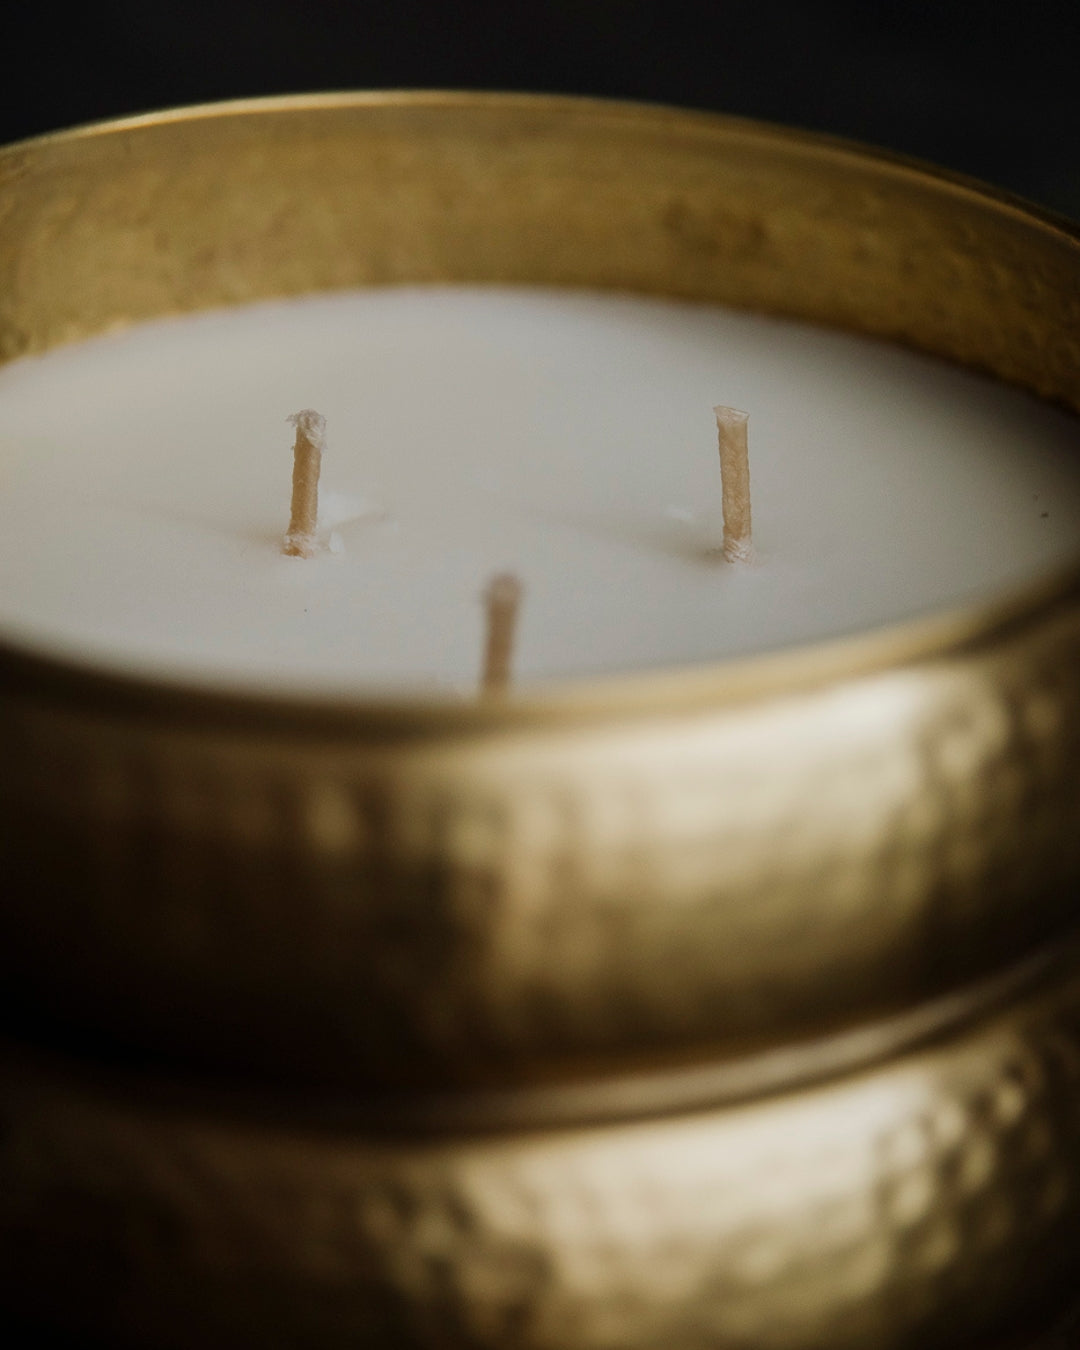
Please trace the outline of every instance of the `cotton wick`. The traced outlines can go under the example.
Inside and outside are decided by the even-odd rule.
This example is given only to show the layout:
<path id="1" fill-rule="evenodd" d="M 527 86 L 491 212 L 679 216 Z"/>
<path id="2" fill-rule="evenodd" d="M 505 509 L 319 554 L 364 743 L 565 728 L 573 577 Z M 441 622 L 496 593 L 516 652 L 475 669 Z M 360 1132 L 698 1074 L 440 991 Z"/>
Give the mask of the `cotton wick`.
<path id="1" fill-rule="evenodd" d="M 500 694 L 505 692 L 509 685 L 516 624 L 523 588 L 517 577 L 508 572 L 493 576 L 484 593 L 487 625 L 482 690 L 488 694 Z"/>
<path id="2" fill-rule="evenodd" d="M 306 409 L 292 415 L 286 420 L 295 427 L 294 456 L 290 520 L 281 551 L 288 556 L 310 558 L 319 551 L 319 541 L 317 536 L 318 492 L 322 453 L 325 447 L 325 418 L 314 410 Z"/>
<path id="3" fill-rule="evenodd" d="M 748 453 L 748 413 L 721 405 L 714 408 L 718 429 L 723 511 L 723 555 L 728 562 L 748 562 L 752 555 L 750 484 Z"/>

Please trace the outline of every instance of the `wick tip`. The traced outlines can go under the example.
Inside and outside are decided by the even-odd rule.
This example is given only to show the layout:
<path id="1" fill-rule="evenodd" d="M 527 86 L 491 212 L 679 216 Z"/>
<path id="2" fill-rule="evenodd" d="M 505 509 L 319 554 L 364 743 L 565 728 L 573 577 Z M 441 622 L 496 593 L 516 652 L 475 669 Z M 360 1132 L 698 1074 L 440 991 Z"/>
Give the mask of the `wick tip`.
<path id="1" fill-rule="evenodd" d="M 484 592 L 484 598 L 489 605 L 507 606 L 516 605 L 520 600 L 523 589 L 521 582 L 513 573 L 500 573 L 493 576 L 489 582 Z"/>
<path id="2" fill-rule="evenodd" d="M 314 409 L 304 409 L 287 417 L 286 421 L 313 442 L 322 447 L 325 437 L 326 418 Z"/>

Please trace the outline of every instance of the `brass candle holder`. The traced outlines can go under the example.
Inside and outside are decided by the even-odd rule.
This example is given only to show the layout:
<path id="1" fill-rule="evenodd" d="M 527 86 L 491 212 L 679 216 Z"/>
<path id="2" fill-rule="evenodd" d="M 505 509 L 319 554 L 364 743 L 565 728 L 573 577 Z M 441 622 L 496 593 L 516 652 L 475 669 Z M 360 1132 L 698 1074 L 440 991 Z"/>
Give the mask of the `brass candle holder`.
<path id="1" fill-rule="evenodd" d="M 1047 1312 L 1080 1267 L 1080 991 L 1072 905 L 1080 868 L 1080 563 L 992 604 L 778 656 L 454 704 L 251 699 L 104 675 L 0 645 L 0 982 L 9 1040 L 0 1072 L 0 1290 L 11 1309 L 115 1344 L 475 1346 L 562 1350 L 959 1345 Z M 496 95 L 380 94 L 292 98 L 180 111 L 45 138 L 0 152 L 0 351 L 6 359 L 158 315 L 332 288 L 401 282 L 487 281 L 622 289 L 752 307 L 888 337 L 1080 408 L 1080 238 L 1071 226 L 965 181 L 841 143 L 701 114 L 573 100 Z"/>

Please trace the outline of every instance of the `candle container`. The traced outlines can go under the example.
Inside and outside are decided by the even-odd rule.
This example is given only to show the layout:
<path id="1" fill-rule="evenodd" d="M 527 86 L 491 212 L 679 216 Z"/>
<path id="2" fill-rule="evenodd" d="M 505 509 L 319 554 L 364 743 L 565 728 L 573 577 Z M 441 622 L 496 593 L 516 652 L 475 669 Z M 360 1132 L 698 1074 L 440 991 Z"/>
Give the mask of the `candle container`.
<path id="1" fill-rule="evenodd" d="M 1080 981 L 1071 929 L 1080 864 L 1080 565 L 983 605 L 772 656 L 460 702 L 247 697 L 113 675 L 0 644 L 0 970 L 7 1041 L 0 1078 L 0 1286 L 17 1315 L 122 1345 L 523 1346 L 538 1350 L 944 1346 L 1032 1330 L 1051 1316 L 1080 1265 Z M 0 154 L 0 352 L 12 359 L 140 319 L 374 283 L 489 282 L 613 289 L 735 305 L 851 329 L 973 367 L 1074 410 L 1080 405 L 1080 239 L 1068 224 L 958 178 L 842 143 L 706 115 L 574 100 L 495 95 L 375 94 L 271 100 L 163 114 L 40 139 Z"/>

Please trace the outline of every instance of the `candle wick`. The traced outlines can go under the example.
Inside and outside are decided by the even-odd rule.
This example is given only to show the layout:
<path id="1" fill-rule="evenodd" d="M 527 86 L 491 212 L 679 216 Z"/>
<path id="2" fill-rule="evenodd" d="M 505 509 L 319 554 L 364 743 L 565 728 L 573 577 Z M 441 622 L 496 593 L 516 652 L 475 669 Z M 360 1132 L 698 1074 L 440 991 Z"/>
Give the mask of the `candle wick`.
<path id="1" fill-rule="evenodd" d="M 485 694 L 495 695 L 504 693 L 509 685 L 515 631 L 523 588 L 517 577 L 509 573 L 501 573 L 492 577 L 483 595 L 487 621 L 482 690 Z"/>
<path id="2" fill-rule="evenodd" d="M 749 562 L 752 556 L 750 484 L 748 453 L 748 413 L 720 404 L 714 408 L 718 428 L 723 518 L 723 555 L 728 562 Z"/>
<path id="3" fill-rule="evenodd" d="M 320 550 L 317 534 L 318 492 L 322 453 L 325 447 L 325 418 L 314 410 L 306 409 L 288 417 L 287 421 L 295 427 L 294 456 L 290 520 L 281 551 L 288 556 L 310 558 Z"/>

